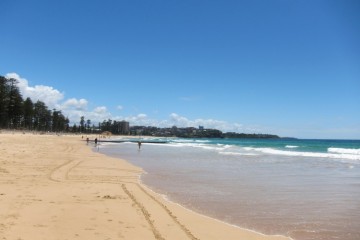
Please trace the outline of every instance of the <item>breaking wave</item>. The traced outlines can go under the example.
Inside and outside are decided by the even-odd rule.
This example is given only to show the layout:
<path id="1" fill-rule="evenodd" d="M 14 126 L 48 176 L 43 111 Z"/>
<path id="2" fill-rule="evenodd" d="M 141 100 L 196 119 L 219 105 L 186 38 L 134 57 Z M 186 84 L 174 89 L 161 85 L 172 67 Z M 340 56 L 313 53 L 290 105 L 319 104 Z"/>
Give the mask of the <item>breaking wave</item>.
<path id="1" fill-rule="evenodd" d="M 349 149 L 333 148 L 329 148 L 327 153 L 316 152 L 312 152 L 288 151 L 270 148 L 251 148 L 247 147 L 246 149 L 248 150 L 255 151 L 267 154 L 281 155 L 286 156 L 294 156 L 311 157 L 322 158 L 341 159 L 356 160 L 360 160 L 360 150 L 358 149 Z"/>

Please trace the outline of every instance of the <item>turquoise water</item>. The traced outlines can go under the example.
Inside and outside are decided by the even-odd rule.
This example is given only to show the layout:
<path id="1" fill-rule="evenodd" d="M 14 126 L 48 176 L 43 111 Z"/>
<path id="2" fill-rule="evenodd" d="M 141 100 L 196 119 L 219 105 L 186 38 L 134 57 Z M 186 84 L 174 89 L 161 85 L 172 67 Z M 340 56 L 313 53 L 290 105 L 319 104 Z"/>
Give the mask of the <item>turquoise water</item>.
<path id="1" fill-rule="evenodd" d="M 360 160 L 360 140 L 338 140 L 304 139 L 216 139 L 212 138 L 208 139 L 204 138 L 198 139 L 170 138 L 148 138 L 128 139 L 129 141 L 138 141 L 138 140 L 155 142 L 157 141 L 162 142 L 166 142 L 169 144 L 181 144 L 185 146 L 202 147 L 206 145 L 233 146 L 242 147 L 235 150 L 234 154 L 249 151 L 255 151 L 260 152 L 295 156 L 296 155 L 303 155 L 317 157 L 342 158 L 347 159 Z M 123 137 L 122 140 L 126 140 Z"/>
<path id="2" fill-rule="evenodd" d="M 270 140 L 246 139 L 166 139 L 167 144 L 147 144 L 146 141 L 161 141 L 165 139 L 149 138 L 142 138 L 142 149 L 138 151 L 136 143 L 129 142 L 117 144 L 102 144 L 101 149 L 104 153 L 125 159 L 143 168 L 147 173 L 142 176 L 142 181 L 158 192 L 165 194 L 168 198 L 198 212 L 238 226 L 269 234 L 282 234 L 298 240 L 328 240 L 337 239 L 360 240 L 360 140 L 313 140 L 279 139 Z"/>
<path id="3" fill-rule="evenodd" d="M 169 139 L 168 142 L 171 143 L 189 143 L 193 144 L 226 145 L 233 146 L 255 148 L 251 150 L 264 151 L 269 151 L 274 150 L 284 151 L 282 154 L 286 155 L 286 152 L 296 152 L 303 153 L 307 155 L 312 155 L 322 157 L 333 157 L 348 158 L 360 160 L 359 158 L 360 154 L 360 140 L 327 140 L 305 139 L 190 139 Z M 339 156 L 342 154 L 351 154 L 347 156 Z M 327 154 L 341 154 L 339 155 L 326 155 Z M 321 155 L 322 152 L 324 155 Z"/>

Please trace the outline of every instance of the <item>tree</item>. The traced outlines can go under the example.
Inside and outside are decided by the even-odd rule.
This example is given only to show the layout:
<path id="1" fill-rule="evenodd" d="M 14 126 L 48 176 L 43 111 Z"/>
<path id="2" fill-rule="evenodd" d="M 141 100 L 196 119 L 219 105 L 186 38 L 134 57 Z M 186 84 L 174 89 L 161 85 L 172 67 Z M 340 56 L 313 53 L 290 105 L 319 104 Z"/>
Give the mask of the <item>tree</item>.
<path id="1" fill-rule="evenodd" d="M 68 127 L 69 120 L 63 115 L 61 111 L 58 111 L 54 110 L 53 113 L 53 120 L 52 122 L 53 126 L 53 131 L 58 131 L 56 132 L 65 131 Z"/>
<path id="2" fill-rule="evenodd" d="M 91 132 L 90 131 L 91 120 L 89 119 L 86 121 L 87 125 L 86 123 L 87 128 L 87 132 Z"/>
<path id="3" fill-rule="evenodd" d="M 29 97 L 24 101 L 17 85 L 18 84 L 17 79 L 0 76 L 0 128 L 9 127 L 16 129 L 24 128 L 27 129 L 33 129 L 39 131 L 70 131 L 69 123 L 69 119 L 64 116 L 61 111 L 54 109 L 53 111 L 49 110 L 45 103 L 38 100 L 35 104 Z M 72 128 L 78 131 L 84 131 L 84 117 L 82 117 L 82 125 L 77 129 L 76 125 Z M 89 128 L 91 121 L 87 120 Z"/>
<path id="4" fill-rule="evenodd" d="M 78 128 L 76 124 L 74 124 L 72 128 L 72 132 L 75 133 L 77 132 Z"/>
<path id="5" fill-rule="evenodd" d="M 9 88 L 10 86 L 9 92 L 9 96 L 8 115 L 10 127 L 14 128 L 18 128 L 19 127 L 22 120 L 23 113 L 22 102 L 23 104 L 23 99 L 20 93 L 19 89 L 16 84 L 17 84 L 17 80 L 12 78 L 11 78 L 7 81 L 9 81 Z"/>
<path id="6" fill-rule="evenodd" d="M 62 126 L 61 111 L 57 111 L 56 109 L 53 109 L 52 116 L 52 131 L 57 132 L 62 130 L 63 128 Z"/>
<path id="7" fill-rule="evenodd" d="M 2 76 L 0 76 L 0 127 L 6 127 L 8 122 L 8 110 L 9 94 L 8 79 Z"/>
<path id="8" fill-rule="evenodd" d="M 80 123 L 80 132 L 84 132 L 84 130 L 85 128 L 84 129 L 85 122 L 84 118 L 85 120 L 84 116 L 81 116 Z"/>
<path id="9" fill-rule="evenodd" d="M 67 132 L 71 131 L 70 130 L 70 126 L 69 125 L 70 122 L 67 116 L 65 119 L 64 125 L 66 133 Z"/>
<path id="10" fill-rule="evenodd" d="M 51 130 L 51 110 L 50 112 L 44 102 L 38 100 L 34 105 L 34 126 L 36 130 L 43 131 L 47 131 Z"/>
<path id="11" fill-rule="evenodd" d="M 34 105 L 31 99 L 29 97 L 24 101 L 23 106 L 24 120 L 23 124 L 25 128 L 30 130 L 33 128 L 34 114 Z"/>

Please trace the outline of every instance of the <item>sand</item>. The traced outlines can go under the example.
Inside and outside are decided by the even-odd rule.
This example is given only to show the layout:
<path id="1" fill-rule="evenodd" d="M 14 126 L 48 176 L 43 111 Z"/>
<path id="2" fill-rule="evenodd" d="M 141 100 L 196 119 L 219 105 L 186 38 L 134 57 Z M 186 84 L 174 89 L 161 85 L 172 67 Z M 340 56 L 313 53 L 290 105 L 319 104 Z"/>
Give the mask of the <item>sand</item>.
<path id="1" fill-rule="evenodd" d="M 220 239 L 273 240 L 290 239 L 282 236 L 267 236 L 251 231 L 239 228 L 199 214 L 184 208 L 178 204 L 167 201 L 160 195 L 153 192 L 145 186 L 139 183 L 139 177 L 143 170 L 123 160 L 115 159 L 93 151 L 80 136 L 68 136 L 10 133 L 2 132 L 0 136 L 0 240 L 51 240 L 82 239 L 86 240 L 127 239 Z"/>

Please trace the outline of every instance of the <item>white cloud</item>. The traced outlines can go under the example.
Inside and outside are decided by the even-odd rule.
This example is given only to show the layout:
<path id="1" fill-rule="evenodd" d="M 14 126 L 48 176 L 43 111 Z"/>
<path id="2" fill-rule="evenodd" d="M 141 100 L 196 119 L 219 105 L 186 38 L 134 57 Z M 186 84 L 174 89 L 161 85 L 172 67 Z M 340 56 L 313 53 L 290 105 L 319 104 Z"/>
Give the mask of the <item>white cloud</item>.
<path id="1" fill-rule="evenodd" d="M 24 78 L 20 77 L 17 73 L 9 73 L 5 75 L 8 78 L 13 78 L 17 80 L 19 89 L 24 99 L 30 97 L 34 103 L 39 100 L 44 102 L 50 109 L 56 108 L 57 110 L 61 110 L 66 117 L 68 117 L 71 123 L 79 123 L 81 116 L 85 116 L 86 119 L 90 119 L 93 123 L 100 122 L 107 119 L 112 118 L 112 116 L 105 106 L 96 107 L 92 110 L 88 112 L 88 101 L 83 98 L 80 99 L 72 98 L 64 100 L 64 94 L 50 86 L 41 85 L 29 86 L 28 81 Z"/>
<path id="2" fill-rule="evenodd" d="M 137 115 L 138 119 L 146 119 L 147 117 L 147 115 L 142 113 L 143 114 L 139 114 Z"/>
<path id="3" fill-rule="evenodd" d="M 107 108 L 104 106 L 100 106 L 102 107 L 97 107 L 92 111 L 97 114 L 102 114 L 107 113 Z"/>
<path id="4" fill-rule="evenodd" d="M 38 101 L 39 100 L 45 103 L 50 109 L 55 108 L 59 108 L 58 103 L 64 98 L 64 94 L 50 86 L 39 85 L 35 85 L 34 87 L 29 86 L 28 82 L 25 78 L 21 78 L 18 74 L 14 73 L 9 73 L 5 75 L 8 78 L 13 78 L 17 80 L 18 80 L 18 84 L 17 84 L 21 93 L 22 94 L 24 99 L 28 97 L 34 102 Z"/>
<path id="5" fill-rule="evenodd" d="M 210 119 L 197 119 L 191 120 L 183 116 L 174 113 L 169 114 L 169 119 L 163 120 L 151 119 L 145 114 L 138 114 L 137 116 L 133 116 L 125 118 L 125 120 L 130 122 L 130 125 L 152 126 L 159 127 L 170 127 L 174 126 L 181 127 L 194 127 L 203 126 L 206 128 L 218 129 L 224 132 L 234 131 L 235 132 L 259 132 L 255 129 L 251 129 L 245 128 L 242 124 L 236 123 L 230 123 L 225 121 Z"/>
<path id="6" fill-rule="evenodd" d="M 89 112 L 86 112 L 86 118 L 91 119 L 91 120 L 93 123 L 98 122 L 102 122 L 105 120 L 109 119 L 113 119 L 113 117 L 112 115 L 105 106 L 100 106 L 95 108 L 91 111 Z"/>
<path id="7" fill-rule="evenodd" d="M 65 115 L 69 117 L 71 124 L 75 123 L 79 123 L 81 116 L 84 116 L 86 120 L 90 119 L 93 124 L 109 119 L 113 119 L 112 114 L 108 111 L 106 107 L 102 106 L 98 107 L 97 107 L 90 111 L 71 109 L 67 109 L 63 111 Z"/>
<path id="8" fill-rule="evenodd" d="M 125 117 L 124 120 L 129 122 L 131 126 L 132 125 L 135 126 L 135 125 L 139 126 L 159 126 L 157 125 L 159 121 L 153 119 L 149 119 L 147 115 L 143 113 L 142 113 L 135 116 L 133 116 Z"/>
<path id="9" fill-rule="evenodd" d="M 87 108 L 88 101 L 86 99 L 82 99 L 78 100 L 74 98 L 72 98 L 67 100 L 61 105 L 62 110 L 63 109 L 73 109 L 81 111 L 85 111 Z"/>
<path id="10" fill-rule="evenodd" d="M 218 129 L 225 132 L 232 131 L 237 132 L 246 130 L 242 124 L 236 123 L 230 123 L 225 121 L 212 119 L 198 119 L 190 120 L 187 118 L 179 115 L 175 113 L 171 113 L 169 117 L 171 118 L 167 121 L 164 121 L 163 124 L 168 126 L 187 127 L 194 127 L 203 126 L 206 128 Z"/>
<path id="11" fill-rule="evenodd" d="M 123 106 L 119 105 L 117 107 L 118 110 L 123 110 Z"/>
<path id="12" fill-rule="evenodd" d="M 190 121 L 186 118 L 179 115 L 175 113 L 171 113 L 169 117 L 170 117 L 170 121 L 174 123 L 176 126 L 176 124 L 180 124 L 182 126 L 187 127 L 187 125 L 188 125 Z"/>
<path id="13" fill-rule="evenodd" d="M 212 119 L 195 119 L 191 120 L 186 117 L 173 113 L 170 114 L 168 119 L 162 120 L 149 118 L 147 114 L 143 113 L 134 116 L 122 117 L 112 115 L 105 106 L 100 106 L 96 107 L 91 110 L 88 110 L 89 101 L 83 98 L 80 99 L 72 98 L 64 100 L 64 94 L 50 86 L 38 85 L 33 87 L 29 85 L 28 81 L 15 73 L 10 73 L 6 74 L 6 78 L 14 78 L 18 80 L 18 87 L 24 98 L 30 97 L 34 102 L 41 99 L 50 109 L 55 108 L 62 111 L 65 116 L 69 118 L 71 124 L 75 123 L 78 124 L 80 120 L 81 116 L 85 116 L 85 120 L 90 119 L 92 123 L 96 124 L 97 123 L 108 119 L 117 120 L 127 120 L 132 126 L 139 125 L 144 126 L 167 127 L 177 126 L 178 127 L 194 127 L 203 126 L 206 128 L 211 128 L 218 129 L 224 132 L 230 131 L 239 132 L 260 132 L 253 128 L 245 128 L 242 124 L 236 123 L 230 123 L 225 121 Z M 123 106 L 119 105 L 116 109 L 122 110 Z M 188 98 L 184 98 L 184 100 L 189 100 Z"/>

